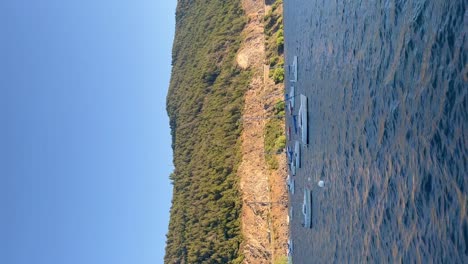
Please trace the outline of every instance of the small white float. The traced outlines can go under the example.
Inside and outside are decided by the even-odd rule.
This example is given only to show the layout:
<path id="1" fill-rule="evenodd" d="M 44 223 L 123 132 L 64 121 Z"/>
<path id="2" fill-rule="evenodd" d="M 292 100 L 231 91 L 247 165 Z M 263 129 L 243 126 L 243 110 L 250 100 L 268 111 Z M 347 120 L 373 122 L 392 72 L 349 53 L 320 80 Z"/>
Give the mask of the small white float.
<path id="1" fill-rule="evenodd" d="M 318 182 L 318 186 L 322 188 L 323 188 L 325 184 L 323 180 L 321 180 Z"/>

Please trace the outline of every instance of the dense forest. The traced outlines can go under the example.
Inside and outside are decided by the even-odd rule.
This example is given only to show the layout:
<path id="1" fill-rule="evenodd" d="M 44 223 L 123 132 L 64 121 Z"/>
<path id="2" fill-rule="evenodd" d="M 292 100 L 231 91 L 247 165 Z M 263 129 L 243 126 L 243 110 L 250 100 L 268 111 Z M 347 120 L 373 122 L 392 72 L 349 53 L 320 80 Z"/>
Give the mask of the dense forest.
<path id="1" fill-rule="evenodd" d="M 173 186 L 173 196 L 166 250 L 165 263 L 241 263 L 244 258 L 240 249 L 242 241 L 240 213 L 242 205 L 240 197 L 236 172 L 240 159 L 240 135 L 242 128 L 241 120 L 245 91 L 251 78 L 250 72 L 239 68 L 234 59 L 241 43 L 241 33 L 247 21 L 239 0 L 179 0 L 176 12 L 176 30 L 172 58 L 172 75 L 167 100 L 167 109 L 170 119 L 175 170 L 170 176 Z"/>

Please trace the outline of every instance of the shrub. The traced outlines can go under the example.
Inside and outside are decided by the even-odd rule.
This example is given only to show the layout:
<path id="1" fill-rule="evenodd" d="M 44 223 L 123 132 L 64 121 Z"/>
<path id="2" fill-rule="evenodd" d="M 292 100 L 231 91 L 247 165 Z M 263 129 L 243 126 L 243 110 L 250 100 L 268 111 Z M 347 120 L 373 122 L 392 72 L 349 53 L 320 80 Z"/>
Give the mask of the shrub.
<path id="1" fill-rule="evenodd" d="M 286 264 L 288 263 L 288 259 L 287 256 L 282 256 L 278 258 L 277 258 L 274 263 L 275 264 Z"/>
<path id="2" fill-rule="evenodd" d="M 275 144 L 275 149 L 278 151 L 280 151 L 284 149 L 286 145 L 286 137 L 285 135 L 281 135 L 276 139 Z"/>
<path id="3" fill-rule="evenodd" d="M 265 126 L 264 145 L 265 154 L 265 158 L 268 168 L 274 170 L 278 168 L 278 162 L 276 154 L 284 148 L 286 144 L 286 138 L 284 135 L 284 128 L 282 122 L 276 118 L 272 118 L 274 119 L 269 119 Z"/>
<path id="4" fill-rule="evenodd" d="M 284 57 L 282 56 L 280 56 L 277 64 L 278 67 L 283 67 L 284 65 Z"/>
<path id="5" fill-rule="evenodd" d="M 285 102 L 282 100 L 281 100 L 277 102 L 274 107 L 275 113 L 275 115 L 282 116 L 284 116 L 285 112 L 284 113 L 285 109 Z"/>
<path id="6" fill-rule="evenodd" d="M 274 57 L 270 57 L 269 62 L 270 67 L 271 67 L 275 66 L 278 62 L 279 61 L 279 57 L 277 56 L 272 56 Z"/>
<path id="7" fill-rule="evenodd" d="M 281 53 L 284 49 L 284 37 L 282 36 L 278 37 L 277 36 L 276 42 L 278 50 Z"/>
<path id="8" fill-rule="evenodd" d="M 276 84 L 283 82 L 284 78 L 284 69 L 282 68 L 276 68 L 274 72 L 272 78 L 273 76 L 273 80 L 275 83 Z"/>

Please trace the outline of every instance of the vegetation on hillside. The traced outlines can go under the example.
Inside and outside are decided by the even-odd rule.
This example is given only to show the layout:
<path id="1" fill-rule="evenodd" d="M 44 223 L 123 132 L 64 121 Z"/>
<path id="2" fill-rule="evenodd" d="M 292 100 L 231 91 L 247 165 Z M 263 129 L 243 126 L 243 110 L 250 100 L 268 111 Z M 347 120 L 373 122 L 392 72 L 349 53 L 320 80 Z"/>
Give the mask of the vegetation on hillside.
<path id="1" fill-rule="evenodd" d="M 241 120 L 244 98 L 244 94 L 250 80 L 250 72 L 241 69 L 236 65 L 235 56 L 241 42 L 241 32 L 245 25 L 246 19 L 239 1 L 229 0 L 211 0 L 199 1 L 179 0 L 176 12 L 176 31 L 172 56 L 173 70 L 167 100 L 167 109 L 170 119 L 175 170 L 170 176 L 173 186 L 173 195 L 165 259 L 165 263 L 242 263 L 243 257 L 240 247 L 242 242 L 240 216 L 242 207 L 236 174 L 237 167 L 240 162 L 240 146 Z"/>
<path id="2" fill-rule="evenodd" d="M 284 101 L 280 101 L 275 104 L 273 111 L 275 118 L 269 119 L 265 125 L 264 145 L 265 151 L 265 159 L 268 167 L 273 170 L 278 169 L 278 163 L 276 155 L 284 150 L 286 143 L 286 138 L 284 134 L 284 122 L 283 120 L 285 115 L 284 106 Z"/>
<path id="3" fill-rule="evenodd" d="M 283 83 L 285 74 L 284 69 L 284 43 L 283 20 L 283 4 L 282 0 L 273 1 L 271 7 L 265 16 L 264 21 L 265 28 L 264 28 L 266 52 L 265 53 L 265 63 L 270 66 L 269 76 L 275 84 L 274 90 L 283 92 L 284 87 Z M 265 125 L 264 138 L 265 158 L 268 168 L 274 171 L 279 169 L 279 158 L 286 158 L 282 154 L 286 145 L 285 126 L 285 103 L 282 99 L 274 103 L 271 101 L 268 103 L 273 105 L 272 109 L 274 118 L 268 120 Z M 282 222 L 277 214 L 276 219 L 272 219 L 272 237 L 273 245 L 280 237 L 282 226 L 286 223 Z M 275 264 L 288 263 L 288 258 L 284 254 L 284 249 L 275 246 L 275 253 L 272 257 Z M 274 185 L 278 185 L 278 181 L 270 181 L 270 190 L 275 190 Z M 275 214 L 275 210 L 270 206 L 270 213 Z M 276 196 L 275 199 L 277 199 L 281 196 Z M 277 193 L 269 195 L 279 195 Z M 283 171 L 277 171 L 281 174 Z"/>
<path id="4" fill-rule="evenodd" d="M 269 78 L 273 78 L 275 83 L 282 83 L 284 79 L 284 58 L 283 54 L 284 50 L 284 38 L 283 23 L 282 4 L 282 0 L 276 0 L 272 5 L 270 10 L 266 14 L 264 19 L 265 23 L 266 53 L 266 59 L 271 69 Z"/>
<path id="5" fill-rule="evenodd" d="M 282 256 L 275 260 L 274 264 L 287 264 L 288 262 L 288 257 L 286 256 Z"/>
<path id="6" fill-rule="evenodd" d="M 284 49 L 284 38 L 283 27 L 282 0 L 276 0 L 272 5 L 270 10 L 266 14 L 264 19 L 265 27 L 265 41 L 266 48 L 265 59 L 268 63 L 270 67 L 269 77 L 276 83 L 274 84 L 283 83 L 284 79 L 284 57 L 283 53 Z M 278 168 L 277 153 L 281 152 L 284 148 L 286 143 L 286 139 L 284 131 L 284 125 L 285 105 L 284 101 L 278 101 L 273 108 L 274 116 L 278 118 L 269 119 L 265 125 L 265 157 L 268 167 L 274 170 Z"/>

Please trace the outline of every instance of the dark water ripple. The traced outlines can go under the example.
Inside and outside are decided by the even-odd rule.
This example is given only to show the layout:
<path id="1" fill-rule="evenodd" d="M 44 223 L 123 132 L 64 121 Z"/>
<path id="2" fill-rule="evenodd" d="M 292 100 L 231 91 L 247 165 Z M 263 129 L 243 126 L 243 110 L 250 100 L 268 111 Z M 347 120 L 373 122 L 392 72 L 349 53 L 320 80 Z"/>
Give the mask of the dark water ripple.
<path id="1" fill-rule="evenodd" d="M 295 263 L 387 263 L 392 262 L 415 263 L 468 263 L 468 151 L 467 114 L 468 72 L 467 36 L 468 22 L 467 2 L 462 0 L 442 1 L 407 0 L 341 1 L 290 0 L 284 2 L 285 10 L 286 62 L 290 63 L 294 55 L 298 55 L 298 82 L 295 90 L 309 97 L 309 146 L 303 148 L 304 165 L 296 176 L 296 194 L 291 197 L 291 204 L 295 208 L 291 226 L 294 248 L 293 259 Z M 304 229 L 301 225 L 302 186 L 312 187 L 314 199 L 313 229 Z M 316 184 L 319 178 L 327 182 L 326 189 L 319 189 Z M 298 139 L 300 135 L 294 135 L 293 140 Z"/>

